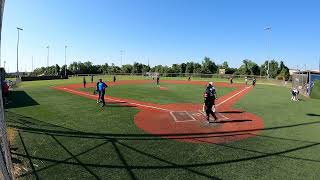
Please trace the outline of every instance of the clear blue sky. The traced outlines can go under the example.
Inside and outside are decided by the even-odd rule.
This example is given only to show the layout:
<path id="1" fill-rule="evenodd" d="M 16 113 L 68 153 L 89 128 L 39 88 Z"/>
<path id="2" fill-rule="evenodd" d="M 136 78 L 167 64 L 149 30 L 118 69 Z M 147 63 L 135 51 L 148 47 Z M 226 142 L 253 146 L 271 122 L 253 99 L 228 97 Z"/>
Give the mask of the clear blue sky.
<path id="1" fill-rule="evenodd" d="M 320 55 L 320 1 L 266 0 L 89 0 L 6 0 L 2 36 L 2 60 L 6 61 L 10 71 L 16 71 L 16 56 L 17 26 L 24 28 L 20 35 L 20 65 L 23 70 L 31 70 L 31 58 L 34 57 L 34 67 L 46 66 L 47 51 L 46 46 L 50 45 L 50 64 L 64 64 L 64 46 L 68 44 L 68 62 L 89 60 L 94 62 L 94 64 L 113 63 L 120 65 L 120 50 L 125 50 L 123 64 L 131 63 L 138 61 L 146 64 L 149 57 L 151 65 L 161 64 L 168 65 L 175 63 L 182 63 L 186 59 L 200 62 L 204 56 L 210 56 L 217 64 L 227 60 L 231 66 L 238 67 L 243 59 L 252 59 L 260 64 L 269 56 L 276 59 L 282 60 L 292 68 L 298 65 L 303 68 L 306 63 L 308 69 L 317 69 Z M 269 34 L 262 29 L 270 25 L 273 31 Z M 267 48 L 267 40 L 270 40 L 270 49 Z"/>

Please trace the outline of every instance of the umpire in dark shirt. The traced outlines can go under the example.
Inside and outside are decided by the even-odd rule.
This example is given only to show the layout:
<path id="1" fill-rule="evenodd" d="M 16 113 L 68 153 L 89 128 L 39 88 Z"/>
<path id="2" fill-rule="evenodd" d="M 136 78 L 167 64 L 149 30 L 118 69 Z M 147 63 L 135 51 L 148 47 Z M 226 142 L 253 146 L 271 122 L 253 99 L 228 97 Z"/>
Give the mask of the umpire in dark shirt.
<path id="1" fill-rule="evenodd" d="M 204 94 L 204 99 L 205 109 L 207 117 L 207 120 L 210 124 L 210 116 L 211 114 L 216 122 L 217 118 L 214 111 L 211 109 L 214 107 L 216 98 L 217 98 L 216 91 L 212 84 L 212 82 L 210 82 L 207 87 Z"/>

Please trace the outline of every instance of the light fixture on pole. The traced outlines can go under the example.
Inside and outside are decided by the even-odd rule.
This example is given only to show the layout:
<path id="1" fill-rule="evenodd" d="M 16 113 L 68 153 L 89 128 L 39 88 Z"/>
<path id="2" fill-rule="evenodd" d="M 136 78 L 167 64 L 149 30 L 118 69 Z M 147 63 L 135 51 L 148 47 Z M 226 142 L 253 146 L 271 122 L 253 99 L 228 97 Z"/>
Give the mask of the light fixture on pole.
<path id="1" fill-rule="evenodd" d="M 18 35 L 17 44 L 17 69 L 16 76 L 19 77 L 19 64 L 18 66 L 19 62 L 19 32 L 22 31 L 23 31 L 23 29 L 18 27 L 17 28 Z"/>
<path id="2" fill-rule="evenodd" d="M 270 68 L 270 56 L 269 58 L 270 53 L 269 55 L 270 52 L 268 52 L 268 56 L 267 63 L 268 61 L 267 68 L 267 73 L 268 79 L 270 76 L 270 72 L 269 74 Z M 272 31 L 272 27 L 268 27 L 264 28 L 264 31 L 271 32 Z M 267 51 L 270 51 L 270 42 L 268 41 L 271 41 L 267 39 Z"/>

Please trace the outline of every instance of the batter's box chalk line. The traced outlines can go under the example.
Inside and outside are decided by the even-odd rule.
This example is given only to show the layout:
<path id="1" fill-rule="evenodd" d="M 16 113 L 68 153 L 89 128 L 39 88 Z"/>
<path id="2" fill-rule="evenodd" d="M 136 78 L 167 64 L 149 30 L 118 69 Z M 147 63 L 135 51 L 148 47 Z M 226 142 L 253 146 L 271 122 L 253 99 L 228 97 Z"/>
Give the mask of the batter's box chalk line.
<path id="1" fill-rule="evenodd" d="M 186 122 L 199 121 L 206 121 L 206 115 L 203 111 L 199 110 L 198 112 L 186 111 L 171 111 L 170 114 L 174 121 L 178 123 Z M 216 114 L 219 120 L 228 120 L 229 118 L 225 116 L 221 113 L 216 112 Z M 213 120 L 211 116 L 210 119 L 211 120 Z"/>
<path id="2" fill-rule="evenodd" d="M 197 121 L 194 116 L 189 113 L 191 112 L 185 111 L 171 111 L 170 114 L 176 123 L 177 122 L 184 122 Z M 183 118 L 179 118 L 179 116 L 181 117 Z"/>
<path id="3" fill-rule="evenodd" d="M 215 113 L 218 118 L 218 120 L 228 120 L 230 119 L 221 113 L 217 112 L 215 112 Z M 200 113 L 204 116 L 206 117 L 206 113 L 201 110 L 199 110 L 199 114 Z M 210 120 L 213 120 L 211 116 L 210 115 Z"/>

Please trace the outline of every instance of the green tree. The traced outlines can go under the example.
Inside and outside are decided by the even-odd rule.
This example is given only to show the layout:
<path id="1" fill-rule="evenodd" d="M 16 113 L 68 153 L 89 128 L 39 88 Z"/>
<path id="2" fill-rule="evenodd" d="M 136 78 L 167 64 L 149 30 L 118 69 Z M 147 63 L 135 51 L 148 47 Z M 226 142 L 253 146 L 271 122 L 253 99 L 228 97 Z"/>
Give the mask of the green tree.
<path id="1" fill-rule="evenodd" d="M 226 71 L 229 67 L 228 62 L 226 61 L 224 61 L 221 65 L 217 66 L 221 69 L 226 69 Z"/>
<path id="2" fill-rule="evenodd" d="M 260 73 L 260 67 L 254 62 L 248 59 L 244 59 L 246 60 L 243 60 L 243 63 L 237 71 L 236 73 L 242 75 L 259 75 Z"/>
<path id="3" fill-rule="evenodd" d="M 194 69 L 194 63 L 192 62 L 187 62 L 186 65 L 185 73 L 189 73 L 189 74 L 193 73 Z"/>
<path id="4" fill-rule="evenodd" d="M 201 64 L 197 63 L 194 63 L 193 66 L 193 73 L 198 73 L 198 74 L 202 72 L 202 68 Z"/>
<path id="5" fill-rule="evenodd" d="M 278 74 L 279 65 L 277 61 L 273 60 L 271 62 L 270 60 L 269 67 L 269 72 L 270 78 L 276 78 Z"/>
<path id="6" fill-rule="evenodd" d="M 186 70 L 187 64 L 183 63 L 181 64 L 180 65 L 180 73 L 186 73 Z"/>
<path id="7" fill-rule="evenodd" d="M 143 65 L 142 69 L 142 73 L 150 72 L 150 66 L 148 65 L 144 65 L 143 63 L 142 67 Z"/>
<path id="8" fill-rule="evenodd" d="M 163 73 L 163 66 L 162 65 L 158 65 L 154 67 L 154 72 Z"/>
<path id="9" fill-rule="evenodd" d="M 121 67 L 123 73 L 132 73 L 133 66 L 129 64 L 125 64 L 127 65 L 123 65 L 122 68 Z"/>
<path id="10" fill-rule="evenodd" d="M 217 65 L 208 57 L 205 57 L 202 63 L 202 71 L 200 72 L 205 73 L 217 73 L 218 69 Z"/>
<path id="11" fill-rule="evenodd" d="M 137 62 L 134 62 L 132 70 L 132 73 L 142 73 L 142 71 L 143 65 Z"/>
<path id="12" fill-rule="evenodd" d="M 180 73 L 180 66 L 177 64 L 173 64 L 170 71 L 173 73 Z"/>
<path id="13" fill-rule="evenodd" d="M 285 65 L 283 61 L 280 61 L 280 65 L 278 71 L 278 76 L 280 76 L 284 78 L 284 80 L 287 80 L 285 81 L 289 80 L 290 76 L 289 68 L 286 66 Z"/>

